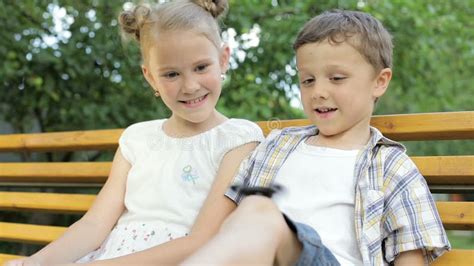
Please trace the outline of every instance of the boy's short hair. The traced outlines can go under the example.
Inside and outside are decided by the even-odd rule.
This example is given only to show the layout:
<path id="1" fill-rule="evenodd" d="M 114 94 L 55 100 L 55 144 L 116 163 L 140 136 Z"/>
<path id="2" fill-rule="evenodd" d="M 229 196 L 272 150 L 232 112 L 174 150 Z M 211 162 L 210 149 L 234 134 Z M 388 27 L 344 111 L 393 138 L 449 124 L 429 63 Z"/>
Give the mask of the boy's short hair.
<path id="1" fill-rule="evenodd" d="M 392 37 L 379 21 L 370 15 L 366 13 L 356 11 L 340 10 L 331 10 L 323 13 L 313 18 L 308 22 L 304 26 L 298 34 L 293 46 L 295 51 L 305 44 L 323 41 L 327 39 L 332 43 L 341 43 L 347 41 L 366 58 L 367 61 L 378 71 L 384 68 L 392 68 L 392 49 L 393 51 Z"/>

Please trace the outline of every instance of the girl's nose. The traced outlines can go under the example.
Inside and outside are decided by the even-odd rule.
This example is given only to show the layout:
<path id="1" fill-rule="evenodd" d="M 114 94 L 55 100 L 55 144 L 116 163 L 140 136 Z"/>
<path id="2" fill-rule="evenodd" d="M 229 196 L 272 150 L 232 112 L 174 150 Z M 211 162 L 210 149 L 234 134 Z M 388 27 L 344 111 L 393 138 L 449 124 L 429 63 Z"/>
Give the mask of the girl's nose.
<path id="1" fill-rule="evenodd" d="M 197 80 L 193 77 L 186 77 L 182 88 L 182 92 L 187 94 L 191 94 L 198 90 L 199 90 L 200 86 Z"/>

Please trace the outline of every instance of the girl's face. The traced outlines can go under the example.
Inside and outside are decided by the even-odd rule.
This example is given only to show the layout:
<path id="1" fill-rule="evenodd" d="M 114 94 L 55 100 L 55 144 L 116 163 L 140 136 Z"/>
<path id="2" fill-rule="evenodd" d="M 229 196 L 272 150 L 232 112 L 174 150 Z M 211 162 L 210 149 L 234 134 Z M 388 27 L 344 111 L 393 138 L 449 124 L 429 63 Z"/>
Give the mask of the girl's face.
<path id="1" fill-rule="evenodd" d="M 221 74 L 226 72 L 230 53 L 227 46 L 220 49 L 216 48 L 211 41 L 202 34 L 191 31 L 175 31 L 161 33 L 154 43 L 150 46 L 146 60 L 147 64 L 142 66 L 143 74 L 155 91 L 159 93 L 166 106 L 173 112 L 171 119 L 179 123 L 212 123 L 211 119 L 215 119 L 215 107 L 221 92 L 222 81 Z"/>

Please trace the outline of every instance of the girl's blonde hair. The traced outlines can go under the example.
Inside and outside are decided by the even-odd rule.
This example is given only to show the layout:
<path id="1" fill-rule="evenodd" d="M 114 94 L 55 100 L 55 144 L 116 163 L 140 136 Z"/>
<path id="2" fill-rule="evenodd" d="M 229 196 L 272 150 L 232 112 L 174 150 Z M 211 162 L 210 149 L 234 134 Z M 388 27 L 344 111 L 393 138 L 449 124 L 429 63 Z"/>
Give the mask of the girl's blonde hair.
<path id="1" fill-rule="evenodd" d="M 131 10 L 121 12 L 119 16 L 119 21 L 122 33 L 124 37 L 131 37 L 139 42 L 143 58 L 146 63 L 147 58 L 146 53 L 151 44 L 160 33 L 176 30 L 190 30 L 202 34 L 207 38 L 219 49 L 222 41 L 220 36 L 221 32 L 219 24 L 219 20 L 228 9 L 228 0 L 176 0 L 150 6 L 146 4 L 141 4 L 136 6 Z"/>

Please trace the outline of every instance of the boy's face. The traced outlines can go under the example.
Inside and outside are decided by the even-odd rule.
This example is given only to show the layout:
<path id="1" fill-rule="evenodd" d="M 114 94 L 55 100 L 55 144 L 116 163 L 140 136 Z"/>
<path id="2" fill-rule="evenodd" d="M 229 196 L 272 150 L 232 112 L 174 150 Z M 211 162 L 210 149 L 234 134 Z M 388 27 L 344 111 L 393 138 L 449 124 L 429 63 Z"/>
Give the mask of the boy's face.
<path id="1" fill-rule="evenodd" d="M 334 139 L 341 137 L 349 144 L 364 141 L 363 146 L 368 139 L 370 118 L 372 114 L 375 99 L 383 95 L 391 77 L 391 69 L 385 69 L 376 74 L 374 69 L 360 53 L 348 43 L 332 44 L 326 40 L 318 43 L 309 43 L 302 46 L 296 52 L 297 67 L 299 72 L 301 95 L 304 111 L 312 123 L 318 126 L 321 137 L 328 137 Z"/>

